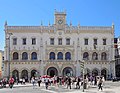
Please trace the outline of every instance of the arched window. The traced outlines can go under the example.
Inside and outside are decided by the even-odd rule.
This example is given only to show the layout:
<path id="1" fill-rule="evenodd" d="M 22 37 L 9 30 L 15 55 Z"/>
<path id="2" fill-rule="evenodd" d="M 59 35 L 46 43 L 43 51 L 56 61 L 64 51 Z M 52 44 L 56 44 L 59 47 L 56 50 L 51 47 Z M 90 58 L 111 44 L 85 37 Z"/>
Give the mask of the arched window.
<path id="1" fill-rule="evenodd" d="M 83 59 L 88 60 L 89 58 L 89 54 L 86 52 L 84 52 L 83 55 Z"/>
<path id="2" fill-rule="evenodd" d="M 36 52 L 32 52 L 31 56 L 31 60 L 37 60 L 37 53 Z"/>
<path id="3" fill-rule="evenodd" d="M 25 52 L 23 52 L 22 55 L 22 60 L 27 60 L 28 58 L 28 54 Z"/>
<path id="4" fill-rule="evenodd" d="M 18 54 L 19 53 L 15 52 L 13 54 L 13 60 L 18 60 L 19 58 Z"/>
<path id="5" fill-rule="evenodd" d="M 57 55 L 57 59 L 59 60 L 63 60 L 63 53 L 61 52 L 60 51 Z"/>
<path id="6" fill-rule="evenodd" d="M 53 52 L 51 52 L 49 56 L 50 61 L 51 60 L 55 60 L 55 53 Z"/>
<path id="7" fill-rule="evenodd" d="M 65 59 L 67 60 L 71 60 L 71 53 L 70 52 L 66 52 L 65 55 Z"/>
<path id="8" fill-rule="evenodd" d="M 95 51 L 92 55 L 92 59 L 94 60 L 98 60 L 98 55 Z"/>
<path id="9" fill-rule="evenodd" d="M 101 60 L 107 60 L 107 55 L 104 51 L 101 55 Z"/>

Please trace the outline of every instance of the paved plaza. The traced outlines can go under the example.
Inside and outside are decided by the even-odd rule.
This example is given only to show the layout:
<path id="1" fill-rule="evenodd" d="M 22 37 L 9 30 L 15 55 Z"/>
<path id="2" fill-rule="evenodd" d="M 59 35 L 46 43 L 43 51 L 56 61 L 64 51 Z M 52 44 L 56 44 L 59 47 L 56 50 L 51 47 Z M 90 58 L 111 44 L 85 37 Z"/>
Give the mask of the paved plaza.
<path id="1" fill-rule="evenodd" d="M 75 89 L 74 85 L 73 87 L 72 85 L 72 89 L 68 89 L 64 86 L 58 86 L 60 87 L 54 86 L 49 86 L 49 88 L 50 89 L 46 90 L 44 84 L 41 84 L 41 87 L 36 86 L 34 89 L 32 86 L 33 85 L 28 83 L 25 85 L 20 85 L 22 84 L 17 85 L 15 84 L 13 88 L 14 89 L 7 88 L 9 87 L 0 89 L 0 93 L 83 93 L 82 90 L 82 86 L 81 89 Z M 118 82 L 106 81 L 104 87 L 103 86 L 103 91 L 98 91 L 97 86 L 91 86 L 90 88 L 86 89 L 85 89 L 84 93 L 120 93 L 120 82 Z"/>

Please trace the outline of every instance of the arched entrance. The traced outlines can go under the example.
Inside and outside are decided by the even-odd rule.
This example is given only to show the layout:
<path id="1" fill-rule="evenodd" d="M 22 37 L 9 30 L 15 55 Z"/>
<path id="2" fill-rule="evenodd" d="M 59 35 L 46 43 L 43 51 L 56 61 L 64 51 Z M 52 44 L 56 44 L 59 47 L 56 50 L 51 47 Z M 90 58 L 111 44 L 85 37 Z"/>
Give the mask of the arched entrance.
<path id="1" fill-rule="evenodd" d="M 120 77 L 120 65 L 117 65 L 116 68 L 116 77 Z"/>
<path id="2" fill-rule="evenodd" d="M 98 70 L 96 69 L 95 68 L 92 72 L 93 77 L 94 76 L 98 76 Z"/>
<path id="3" fill-rule="evenodd" d="M 37 75 L 37 71 L 36 70 L 32 70 L 31 73 L 31 77 L 35 77 Z"/>
<path id="4" fill-rule="evenodd" d="M 12 76 L 15 80 L 17 78 L 19 81 L 19 74 L 18 70 L 14 70 L 12 73 Z"/>
<path id="5" fill-rule="evenodd" d="M 21 78 L 25 78 L 26 81 L 28 81 L 28 71 L 26 70 L 22 70 L 21 74 Z"/>
<path id="6" fill-rule="evenodd" d="M 73 76 L 73 69 L 71 67 L 67 67 L 63 69 L 63 76 Z"/>
<path id="7" fill-rule="evenodd" d="M 106 69 L 102 69 L 104 70 L 101 70 L 101 75 L 104 76 L 105 80 L 106 79 L 107 73 Z"/>
<path id="8" fill-rule="evenodd" d="M 54 75 L 57 76 L 58 74 L 58 70 L 54 67 L 50 67 L 49 69 L 48 67 L 47 74 L 48 75 L 52 77 L 54 77 Z"/>
<path id="9" fill-rule="evenodd" d="M 85 73 L 89 78 L 90 74 L 90 69 L 86 68 L 85 71 Z"/>

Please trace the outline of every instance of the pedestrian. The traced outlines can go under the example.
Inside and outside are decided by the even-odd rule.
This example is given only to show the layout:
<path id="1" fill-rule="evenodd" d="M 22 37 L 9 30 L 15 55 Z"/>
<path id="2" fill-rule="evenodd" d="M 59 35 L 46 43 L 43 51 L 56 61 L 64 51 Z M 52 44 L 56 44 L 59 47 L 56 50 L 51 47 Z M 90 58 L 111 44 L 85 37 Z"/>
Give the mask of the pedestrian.
<path id="1" fill-rule="evenodd" d="M 23 82 L 22 78 L 21 77 L 20 80 L 21 86 Z"/>
<path id="2" fill-rule="evenodd" d="M 102 77 L 103 83 L 103 87 L 105 84 L 105 79 L 103 75 Z"/>
<path id="3" fill-rule="evenodd" d="M 67 89 L 69 86 L 71 90 L 71 79 L 72 78 L 68 77 L 67 84 Z"/>
<path id="4" fill-rule="evenodd" d="M 57 75 L 57 87 L 59 87 L 59 83 L 60 79 Z"/>
<path id="5" fill-rule="evenodd" d="M 45 78 L 44 81 L 46 89 L 48 89 L 49 79 L 47 78 Z"/>
<path id="6" fill-rule="evenodd" d="M 65 82 L 65 86 L 69 84 L 66 83 L 68 83 L 68 79 L 67 75 L 64 79 Z"/>
<path id="7" fill-rule="evenodd" d="M 64 76 L 62 79 L 62 85 L 64 85 Z"/>
<path id="8" fill-rule="evenodd" d="M 9 82 L 9 86 L 12 90 L 14 82 L 14 78 L 10 77 Z"/>
<path id="9" fill-rule="evenodd" d="M 35 79 L 36 78 L 32 77 L 31 82 L 33 86 L 33 90 L 35 87 Z"/>
<path id="10" fill-rule="evenodd" d="M 54 75 L 53 79 L 54 81 L 53 80 L 54 84 L 55 85 L 56 85 L 57 79 L 58 78 Z"/>
<path id="11" fill-rule="evenodd" d="M 22 79 L 24 86 L 25 84 L 25 78 Z"/>
<path id="12" fill-rule="evenodd" d="M 6 78 L 3 78 L 2 82 L 3 86 L 3 88 L 5 88 L 7 83 L 6 80 Z"/>
<path id="13" fill-rule="evenodd" d="M 102 90 L 103 81 L 101 76 L 98 83 L 98 90 L 102 89 L 101 90 L 102 92 L 103 88 Z"/>
<path id="14" fill-rule="evenodd" d="M 97 78 L 98 77 L 94 76 L 94 85 L 97 85 Z"/>
<path id="15" fill-rule="evenodd" d="M 16 77 L 16 83 L 18 86 L 19 79 L 18 81 L 18 77 Z"/>
<path id="16" fill-rule="evenodd" d="M 41 77 L 39 77 L 38 80 L 38 85 L 40 88 L 41 81 L 42 83 Z"/>
<path id="17" fill-rule="evenodd" d="M 79 77 L 77 78 L 76 89 L 80 89 L 80 78 Z"/>

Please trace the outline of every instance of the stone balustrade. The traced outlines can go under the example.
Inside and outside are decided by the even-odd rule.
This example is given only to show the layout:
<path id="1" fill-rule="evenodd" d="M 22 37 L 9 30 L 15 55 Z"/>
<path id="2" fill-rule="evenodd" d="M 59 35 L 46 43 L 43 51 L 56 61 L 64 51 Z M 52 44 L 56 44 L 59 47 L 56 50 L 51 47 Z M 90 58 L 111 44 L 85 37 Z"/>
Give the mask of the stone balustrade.
<path id="1" fill-rule="evenodd" d="M 72 31 L 77 30 L 112 30 L 112 27 L 104 27 L 100 26 L 102 27 L 98 26 L 99 27 L 95 26 L 65 26 L 65 30 L 74 30 Z M 12 30 L 20 30 L 24 29 L 23 30 L 28 29 L 32 30 L 30 29 L 35 30 L 40 30 L 38 29 L 47 30 L 54 30 L 55 27 L 53 26 L 7 26 L 7 29 Z"/>

